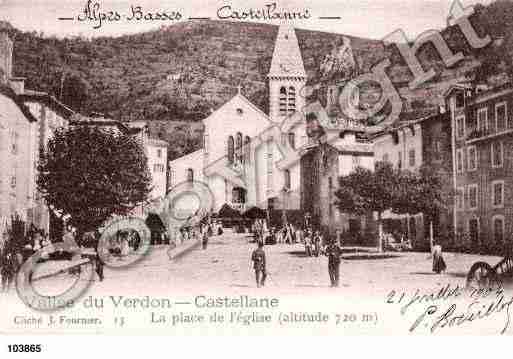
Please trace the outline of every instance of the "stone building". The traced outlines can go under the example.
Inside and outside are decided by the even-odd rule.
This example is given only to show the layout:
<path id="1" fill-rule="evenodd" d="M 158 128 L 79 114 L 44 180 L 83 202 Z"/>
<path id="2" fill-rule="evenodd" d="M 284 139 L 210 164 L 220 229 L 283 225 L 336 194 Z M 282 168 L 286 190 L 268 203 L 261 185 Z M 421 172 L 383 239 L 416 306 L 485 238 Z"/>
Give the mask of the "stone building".
<path id="1" fill-rule="evenodd" d="M 302 110 L 306 101 L 300 94 L 300 90 L 306 83 L 306 75 L 295 31 L 292 27 L 284 25 L 279 28 L 268 78 L 269 88 L 269 115 L 262 111 L 245 97 L 240 88 L 234 96 L 204 120 L 204 135 L 203 148 L 170 162 L 169 167 L 169 184 L 173 186 L 188 180 L 202 181 L 208 185 L 214 196 L 214 210 L 218 211 L 225 203 L 242 212 L 253 206 L 264 208 L 300 209 L 299 195 L 300 183 L 299 159 L 285 168 L 279 166 L 278 162 L 282 159 L 281 149 L 285 146 L 297 150 L 306 143 L 306 139 Z M 292 124 L 283 131 L 283 124 L 291 122 Z"/>
<path id="2" fill-rule="evenodd" d="M 2 111 L 0 115 L 0 156 L 2 169 L 0 173 L 0 225 L 4 227 L 10 220 L 11 216 L 17 214 L 24 220 L 48 232 L 50 223 L 50 212 L 47 206 L 38 195 L 36 188 L 37 164 L 40 149 L 44 147 L 56 128 L 67 125 L 69 118 L 73 115 L 73 111 L 52 96 L 46 93 L 26 89 L 24 85 L 24 78 L 12 77 L 13 64 L 12 59 L 13 44 L 6 32 L 0 32 L 0 67 L 2 75 L 0 86 L 0 100 Z"/>
<path id="3" fill-rule="evenodd" d="M 453 86 L 446 92 L 445 97 L 452 127 L 453 169 L 453 187 L 456 193 L 456 201 L 453 214 L 456 238 L 467 239 L 474 250 L 493 250 L 511 242 L 513 227 L 512 217 L 513 211 L 513 161 L 513 123 L 512 119 L 513 89 L 509 83 L 494 89 L 478 89 L 464 85 Z"/>
<path id="4" fill-rule="evenodd" d="M 301 156 L 301 208 L 304 213 L 310 213 L 314 227 L 319 227 L 333 235 L 338 231 L 356 236 L 363 236 L 373 229 L 372 213 L 367 216 L 352 216 L 351 214 L 341 213 L 336 206 L 335 193 L 338 187 L 338 178 L 347 175 L 357 167 L 374 169 L 374 156 L 373 147 L 370 142 L 358 139 L 356 131 L 347 130 L 340 132 L 340 139 L 329 144 L 316 144 L 303 148 Z"/>

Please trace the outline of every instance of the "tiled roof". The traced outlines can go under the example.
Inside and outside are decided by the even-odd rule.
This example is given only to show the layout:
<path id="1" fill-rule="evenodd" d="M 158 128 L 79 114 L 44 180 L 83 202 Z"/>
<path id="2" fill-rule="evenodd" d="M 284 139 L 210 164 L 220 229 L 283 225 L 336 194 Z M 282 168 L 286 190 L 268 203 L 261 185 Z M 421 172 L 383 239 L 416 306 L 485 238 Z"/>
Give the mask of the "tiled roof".
<path id="1" fill-rule="evenodd" d="M 268 77 L 306 77 L 306 72 L 304 66 L 298 42 L 294 28 L 289 25 L 281 25 L 275 42 L 275 47 Z"/>

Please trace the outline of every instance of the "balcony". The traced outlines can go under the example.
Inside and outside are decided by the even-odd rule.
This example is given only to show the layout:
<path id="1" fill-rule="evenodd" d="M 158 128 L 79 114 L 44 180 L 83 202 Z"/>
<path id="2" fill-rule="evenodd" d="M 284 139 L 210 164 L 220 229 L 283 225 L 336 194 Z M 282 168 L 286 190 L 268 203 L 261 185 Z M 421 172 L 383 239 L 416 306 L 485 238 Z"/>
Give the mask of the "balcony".
<path id="1" fill-rule="evenodd" d="M 513 133 L 513 129 L 511 128 L 506 128 L 499 131 L 497 131 L 489 129 L 483 129 L 479 130 L 475 129 L 472 129 L 469 134 L 466 138 L 466 144 L 471 144 L 482 141 L 509 134 Z"/>

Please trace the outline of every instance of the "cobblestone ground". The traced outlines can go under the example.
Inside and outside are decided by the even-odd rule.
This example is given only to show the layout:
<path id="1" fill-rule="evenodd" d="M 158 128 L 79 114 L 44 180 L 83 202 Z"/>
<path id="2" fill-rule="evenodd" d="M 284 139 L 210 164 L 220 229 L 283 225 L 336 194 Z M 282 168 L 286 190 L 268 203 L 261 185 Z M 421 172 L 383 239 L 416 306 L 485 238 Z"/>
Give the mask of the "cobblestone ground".
<path id="1" fill-rule="evenodd" d="M 177 260 L 170 261 L 165 248 L 156 248 L 143 260 L 129 268 L 105 269 L 105 281 L 99 282 L 95 279 L 88 294 L 95 295 L 123 294 L 154 295 L 214 293 L 223 294 L 324 294 L 340 291 L 347 295 L 364 296 L 382 296 L 392 289 L 427 289 L 450 283 L 464 285 L 466 273 L 474 262 L 482 260 L 493 265 L 499 261 L 499 257 L 445 253 L 445 257 L 448 267 L 446 274 L 436 275 L 431 270 L 431 260 L 428 253 L 391 253 L 388 257 L 366 258 L 369 254 L 347 253 L 341 264 L 341 287 L 336 289 L 330 288 L 326 257 L 305 257 L 302 245 L 296 244 L 292 245 L 282 244 L 271 246 L 265 246 L 269 275 L 265 288 L 255 289 L 254 275 L 250 261 L 250 254 L 255 247 L 255 243 L 249 243 L 249 237 L 241 235 L 228 234 L 212 237 L 206 250 L 197 247 Z M 41 280 L 36 284 L 40 291 L 46 294 L 56 294 L 70 284 L 69 275 L 63 274 L 55 277 Z"/>

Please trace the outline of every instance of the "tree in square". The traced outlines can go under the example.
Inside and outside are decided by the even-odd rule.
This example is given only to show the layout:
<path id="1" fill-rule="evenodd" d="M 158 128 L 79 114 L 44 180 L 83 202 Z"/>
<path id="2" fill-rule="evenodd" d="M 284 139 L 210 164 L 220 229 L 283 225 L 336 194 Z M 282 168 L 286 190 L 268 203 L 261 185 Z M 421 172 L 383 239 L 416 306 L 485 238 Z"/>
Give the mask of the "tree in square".
<path id="1" fill-rule="evenodd" d="M 377 245 L 380 252 L 383 248 L 382 239 L 383 226 L 382 216 L 385 211 L 392 208 L 394 202 L 397 196 L 398 188 L 398 180 L 397 173 L 389 162 L 376 162 L 374 171 L 364 168 L 358 167 L 348 175 L 339 178 L 339 188 L 335 194 L 337 198 L 336 204 L 341 211 L 345 213 L 351 213 L 357 215 L 363 215 L 377 211 L 378 223 L 378 241 Z"/>
<path id="2" fill-rule="evenodd" d="M 77 229 L 77 239 L 86 232 L 95 230 L 113 215 L 127 215 L 137 206 L 146 201 L 151 189 L 151 178 L 144 150 L 138 141 L 130 135 L 94 126 L 74 126 L 74 127 L 58 129 L 49 141 L 45 150 L 41 151 L 38 169 L 37 187 L 48 205 L 63 215 L 69 215 L 69 223 Z"/>

